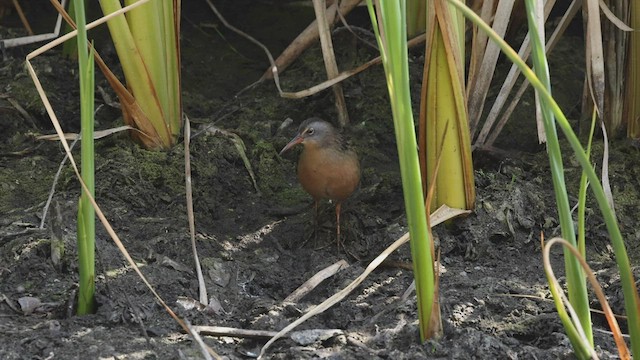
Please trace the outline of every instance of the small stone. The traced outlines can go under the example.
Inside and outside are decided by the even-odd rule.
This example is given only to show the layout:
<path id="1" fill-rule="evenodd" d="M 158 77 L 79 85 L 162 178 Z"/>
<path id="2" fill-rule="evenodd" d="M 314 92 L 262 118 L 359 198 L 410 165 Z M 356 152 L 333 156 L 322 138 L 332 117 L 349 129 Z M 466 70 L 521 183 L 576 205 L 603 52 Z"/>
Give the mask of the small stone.
<path id="1" fill-rule="evenodd" d="M 19 303 L 24 314 L 25 315 L 29 315 L 33 313 L 41 304 L 41 303 L 40 299 L 33 297 L 25 296 L 27 297 L 22 297 L 18 299 L 18 303 Z"/>

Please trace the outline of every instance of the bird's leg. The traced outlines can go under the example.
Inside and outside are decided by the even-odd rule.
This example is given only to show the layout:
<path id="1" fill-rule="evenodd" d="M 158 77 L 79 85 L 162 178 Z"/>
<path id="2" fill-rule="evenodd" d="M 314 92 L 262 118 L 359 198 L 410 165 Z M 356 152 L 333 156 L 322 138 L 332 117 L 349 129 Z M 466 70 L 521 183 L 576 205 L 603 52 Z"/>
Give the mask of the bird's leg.
<path id="1" fill-rule="evenodd" d="M 342 203 L 338 202 L 336 204 L 336 231 L 337 239 L 338 253 L 340 250 L 341 241 L 340 236 L 340 220 L 341 204 Z"/>
<path id="2" fill-rule="evenodd" d="M 313 238 L 314 240 L 314 246 L 317 245 L 317 230 L 319 225 L 318 216 L 318 201 L 314 199 L 314 213 L 313 230 L 313 234 L 309 234 L 308 231 L 308 226 L 305 226 L 305 230 L 304 232 L 305 234 L 303 244 L 302 242 L 301 247 L 305 245 Z"/>
<path id="3" fill-rule="evenodd" d="M 362 260 L 357 256 L 348 250 L 344 243 L 341 240 L 341 230 L 340 221 L 341 207 L 341 203 L 337 203 L 336 206 L 336 234 L 337 238 L 338 254 L 340 251 L 340 246 L 344 249 L 345 253 L 351 256 L 358 261 Z"/>
<path id="4" fill-rule="evenodd" d="M 317 246 L 317 236 L 319 223 L 318 214 L 318 201 L 314 199 L 314 208 L 315 212 L 314 221 L 314 246 Z"/>

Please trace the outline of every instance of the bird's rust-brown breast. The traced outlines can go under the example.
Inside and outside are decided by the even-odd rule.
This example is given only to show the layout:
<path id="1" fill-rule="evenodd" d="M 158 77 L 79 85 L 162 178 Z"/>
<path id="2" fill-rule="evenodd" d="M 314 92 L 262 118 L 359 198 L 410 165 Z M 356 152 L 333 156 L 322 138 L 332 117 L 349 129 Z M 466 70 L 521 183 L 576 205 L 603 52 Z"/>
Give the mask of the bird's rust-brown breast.
<path id="1" fill-rule="evenodd" d="M 297 170 L 299 179 L 303 187 L 316 201 L 320 199 L 328 199 L 339 202 L 343 201 L 347 198 L 354 192 L 358 185 L 360 180 L 360 168 L 358 158 L 355 152 L 349 150 L 337 149 L 333 147 L 320 147 L 314 144 L 307 144 L 300 157 Z"/>

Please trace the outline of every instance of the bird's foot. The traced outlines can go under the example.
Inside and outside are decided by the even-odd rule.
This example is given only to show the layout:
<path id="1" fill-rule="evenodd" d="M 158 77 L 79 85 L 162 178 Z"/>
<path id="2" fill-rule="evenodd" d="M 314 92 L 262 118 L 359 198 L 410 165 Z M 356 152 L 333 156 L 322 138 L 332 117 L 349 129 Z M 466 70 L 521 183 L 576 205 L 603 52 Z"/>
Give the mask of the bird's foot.
<path id="1" fill-rule="evenodd" d="M 332 241 L 327 242 L 326 244 L 322 245 L 319 247 L 314 247 L 315 252 L 316 251 L 323 250 L 329 247 L 335 245 L 333 244 L 337 245 L 337 253 L 339 256 L 342 251 L 343 253 L 357 261 L 361 261 L 360 257 L 359 257 L 349 250 L 342 239 L 343 238 L 338 238 L 335 243 Z"/>

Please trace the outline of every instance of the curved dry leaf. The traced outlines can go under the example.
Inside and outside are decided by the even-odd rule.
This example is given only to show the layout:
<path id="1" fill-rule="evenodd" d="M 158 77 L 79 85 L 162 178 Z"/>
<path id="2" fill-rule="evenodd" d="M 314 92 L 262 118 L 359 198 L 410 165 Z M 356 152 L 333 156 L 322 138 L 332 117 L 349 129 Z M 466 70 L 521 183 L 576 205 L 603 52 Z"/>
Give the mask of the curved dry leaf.
<path id="1" fill-rule="evenodd" d="M 363 273 L 343 289 L 312 309 L 292 323 L 287 326 L 271 338 L 262 348 L 258 359 L 263 358 L 267 349 L 276 341 L 307 320 L 312 317 L 323 312 L 342 300 L 367 278 L 369 274 L 373 271 L 393 252 L 402 245 L 409 241 L 409 234 L 406 233 L 392 244 L 388 247 L 369 264 Z M 431 227 L 435 226 L 447 220 L 460 215 L 471 213 L 467 210 L 455 209 L 443 205 L 430 215 L 430 221 Z"/>
<path id="2" fill-rule="evenodd" d="M 614 14 L 604 2 L 603 0 L 599 0 L 599 4 L 600 8 L 610 22 L 612 23 L 621 30 L 624 31 L 631 32 L 635 30 L 627 25 Z"/>
<path id="3" fill-rule="evenodd" d="M 129 130 L 140 131 L 128 125 L 112 128 L 93 132 L 93 139 L 99 139 L 123 131 Z M 51 134 L 49 135 L 45 135 L 37 136 L 36 139 L 39 140 L 60 141 L 58 134 Z M 74 133 L 64 133 L 64 138 L 69 141 L 72 141 L 80 138 L 80 134 Z"/>
<path id="4" fill-rule="evenodd" d="M 554 286 L 558 291 L 559 294 L 570 313 L 572 313 L 572 318 L 578 322 L 577 317 L 556 278 L 550 260 L 550 250 L 553 245 L 557 243 L 561 244 L 564 248 L 570 251 L 580 264 L 599 301 L 613 335 L 621 359 L 631 359 L 629 350 L 622 336 L 622 333 L 616 319 L 614 314 L 609 305 L 605 295 L 593 272 L 578 250 L 566 240 L 561 238 L 553 238 L 544 245 L 543 252 L 543 264 L 545 272 L 550 278 L 551 282 L 550 286 Z M 592 356 L 597 357 L 597 355 L 590 345 Z M 575 330 L 582 331 L 582 327 L 577 325 Z M 586 340 L 586 344 L 590 343 Z"/>
<path id="5" fill-rule="evenodd" d="M 77 30 L 73 30 L 53 41 L 27 54 L 25 63 L 27 71 L 31 78 L 42 101 L 46 111 L 61 141 L 61 143 L 70 162 L 83 191 L 94 208 L 96 212 L 96 216 L 100 221 L 126 260 L 139 277 L 166 311 L 188 334 L 193 335 L 193 333 L 189 327 L 167 304 L 143 274 L 131 256 L 92 195 L 82 178 L 77 163 L 74 158 L 57 117 L 32 64 L 31 60 L 58 45 L 77 36 Z M 87 31 L 105 22 L 114 16 L 118 16 L 134 8 L 144 4 L 149 0 L 141 0 L 123 8 L 118 11 L 87 24 Z M 205 345 L 207 352 L 217 359 L 222 358 L 209 347 Z M 55 3 L 55 0 L 50 0 Z"/>
<path id="6" fill-rule="evenodd" d="M 349 264 L 343 259 L 323 269 L 317 273 L 295 290 L 283 300 L 283 303 L 295 303 L 307 294 L 312 290 L 316 288 L 321 282 L 330 277 L 334 275 L 343 269 L 349 267 Z"/>

